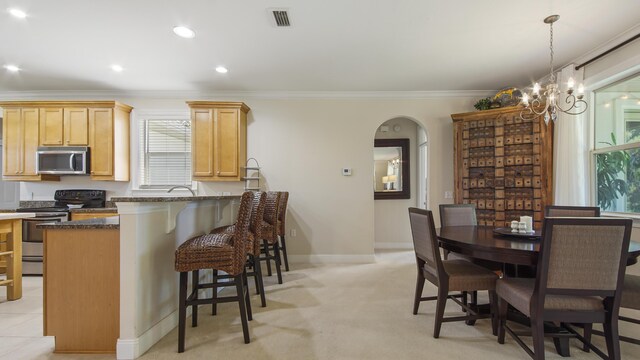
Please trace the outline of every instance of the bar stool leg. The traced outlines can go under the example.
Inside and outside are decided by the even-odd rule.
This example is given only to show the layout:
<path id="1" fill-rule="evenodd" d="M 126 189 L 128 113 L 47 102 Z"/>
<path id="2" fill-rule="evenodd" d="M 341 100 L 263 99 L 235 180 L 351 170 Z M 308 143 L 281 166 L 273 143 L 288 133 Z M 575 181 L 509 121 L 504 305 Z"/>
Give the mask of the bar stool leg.
<path id="1" fill-rule="evenodd" d="M 290 270 L 289 267 L 287 252 L 285 239 L 285 235 L 284 234 L 280 237 L 281 239 L 281 244 L 284 261 L 285 266 L 285 270 L 288 272 Z"/>
<path id="2" fill-rule="evenodd" d="M 274 247 L 275 263 L 278 280 L 278 283 L 281 284 L 283 283 L 282 276 L 281 263 L 281 259 L 279 245 L 277 239 L 273 246 Z"/>
<path id="3" fill-rule="evenodd" d="M 198 298 L 199 275 L 199 270 L 195 270 L 193 271 L 192 272 L 192 286 L 194 295 L 194 299 L 197 300 Z M 198 304 L 194 304 L 193 306 L 192 304 L 192 327 L 197 327 L 198 308 Z"/>
<path id="4" fill-rule="evenodd" d="M 178 341 L 178 352 L 180 353 L 184 352 L 185 346 L 185 339 L 186 317 L 186 302 L 187 292 L 188 272 L 180 272 L 179 289 L 179 321 L 178 328 L 179 326 Z"/>
<path id="5" fill-rule="evenodd" d="M 213 268 L 212 282 L 214 285 L 212 289 L 212 297 L 213 301 L 212 306 L 212 316 L 217 315 L 217 301 L 216 303 L 217 297 L 217 288 L 216 284 L 218 280 L 217 273 L 218 275 L 218 270 L 214 269 Z"/>
<path id="6" fill-rule="evenodd" d="M 247 275 L 246 270 L 245 270 L 242 275 L 243 281 L 243 289 L 244 301 L 246 301 L 247 312 L 247 316 L 249 321 L 253 320 L 252 316 L 252 312 L 250 298 L 248 284 L 248 279 Z"/>
<path id="7" fill-rule="evenodd" d="M 258 256 L 254 256 L 253 258 L 254 264 L 254 270 L 255 278 L 257 282 L 257 291 L 260 295 L 261 299 L 261 305 L 262 307 L 266 307 L 266 299 L 263 280 L 262 278 L 261 265 Z"/>
<path id="8" fill-rule="evenodd" d="M 235 276 L 234 280 L 236 287 L 240 313 L 241 320 L 243 331 L 245 345 L 251 342 L 250 341 L 248 325 L 246 308 L 246 304 L 244 300 L 243 291 L 243 280 L 242 275 Z"/>
<path id="9" fill-rule="evenodd" d="M 265 254 L 266 261 L 267 267 L 267 272 L 268 276 L 272 276 L 272 272 L 270 260 L 270 254 L 268 242 L 265 240 L 263 240 L 263 247 Z"/>

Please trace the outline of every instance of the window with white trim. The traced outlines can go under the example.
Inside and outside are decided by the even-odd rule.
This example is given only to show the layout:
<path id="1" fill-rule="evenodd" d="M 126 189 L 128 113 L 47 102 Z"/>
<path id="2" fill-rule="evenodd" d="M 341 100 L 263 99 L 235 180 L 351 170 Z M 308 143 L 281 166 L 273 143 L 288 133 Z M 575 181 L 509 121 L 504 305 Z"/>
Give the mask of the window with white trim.
<path id="1" fill-rule="evenodd" d="M 178 116 L 162 116 L 142 118 L 139 122 L 139 188 L 144 189 L 160 189 L 180 185 L 192 187 L 191 172 L 191 124 L 187 113 L 184 117 Z"/>
<path id="2" fill-rule="evenodd" d="M 640 213 L 640 73 L 602 88 L 595 91 L 594 111 L 595 121 L 595 148 L 593 152 L 596 202 L 603 211 L 634 213 Z"/>

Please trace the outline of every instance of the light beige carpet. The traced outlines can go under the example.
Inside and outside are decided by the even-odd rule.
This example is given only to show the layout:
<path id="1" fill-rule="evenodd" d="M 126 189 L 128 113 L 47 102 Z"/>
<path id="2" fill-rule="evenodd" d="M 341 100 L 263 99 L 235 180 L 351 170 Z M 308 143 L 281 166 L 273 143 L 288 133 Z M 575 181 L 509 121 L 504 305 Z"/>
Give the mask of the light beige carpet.
<path id="1" fill-rule="evenodd" d="M 308 265 L 292 264 L 292 272 L 284 273 L 284 285 L 278 285 L 274 276 L 266 279 L 268 308 L 259 307 L 259 296 L 253 295 L 254 320 L 250 322 L 252 343 L 244 345 L 236 303 L 219 305 L 219 316 L 211 317 L 209 305 L 201 307 L 198 328 L 191 328 L 187 319 L 186 353 L 177 354 L 177 329 L 171 332 L 144 355 L 142 359 L 227 359 L 232 360 L 293 359 L 297 360 L 316 359 L 392 359 L 460 359 L 469 360 L 530 359 L 508 335 L 505 345 L 499 345 L 491 334 L 489 320 L 480 320 L 473 328 L 459 322 L 444 323 L 439 340 L 432 337 L 435 302 L 422 302 L 418 316 L 411 314 L 416 271 L 413 251 L 390 251 L 377 254 L 377 263 L 361 265 L 326 265 L 313 267 Z M 15 302 L 5 302 L 4 289 L 0 287 L 0 360 L 31 359 L 88 359 L 93 360 L 114 359 L 114 355 L 75 355 L 53 354 L 53 337 L 42 337 L 42 278 L 27 277 L 24 281 L 23 299 Z M 623 359 L 640 359 L 640 346 L 622 343 Z M 587 354 L 578 349 L 578 340 L 572 340 L 572 359 L 599 359 L 594 353 Z M 621 332 L 640 337 L 640 326 L 621 322 Z M 547 359 L 561 359 L 554 351 L 551 338 L 545 342 Z M 452 304 L 447 309 L 449 315 L 459 314 L 459 308 Z M 435 294 L 435 287 L 426 285 L 424 295 Z M 640 264 L 627 269 L 636 274 L 640 273 Z M 640 318 L 640 312 L 622 312 Z M 604 342 L 600 336 L 595 341 L 602 347 Z"/>
<path id="2" fill-rule="evenodd" d="M 283 285 L 278 285 L 274 276 L 266 278 L 267 308 L 259 308 L 259 298 L 255 294 L 252 299 L 254 318 L 250 323 L 252 343 L 247 345 L 243 343 L 237 303 L 219 305 L 218 316 L 210 316 L 209 306 L 200 307 L 199 327 L 191 328 L 188 319 L 185 354 L 177 354 L 177 329 L 171 332 L 144 355 L 141 359 L 328 359 L 489 359 L 529 359 L 528 355 L 507 335 L 506 345 L 499 345 L 491 334 L 490 320 L 480 320 L 472 327 L 460 322 L 444 323 L 439 340 L 432 337 L 435 302 L 423 302 L 416 317 L 411 313 L 416 271 L 413 251 L 389 251 L 378 254 L 376 264 L 352 265 L 325 265 L 314 267 L 307 265 L 293 264 L 291 272 L 285 273 Z M 622 343 L 623 359 L 640 359 L 640 346 Z M 581 351 L 577 340 L 571 340 L 572 359 L 599 359 L 594 353 L 587 354 Z M 549 338 L 545 343 L 547 359 L 562 358 L 554 352 L 553 342 Z M 622 331 L 640 336 L 640 326 L 632 327 L 621 323 Z M 446 309 L 449 315 L 459 314 L 459 307 L 452 304 Z M 427 285 L 423 294 L 435 294 L 435 287 Z M 603 338 L 596 338 L 598 345 L 604 346 Z"/>

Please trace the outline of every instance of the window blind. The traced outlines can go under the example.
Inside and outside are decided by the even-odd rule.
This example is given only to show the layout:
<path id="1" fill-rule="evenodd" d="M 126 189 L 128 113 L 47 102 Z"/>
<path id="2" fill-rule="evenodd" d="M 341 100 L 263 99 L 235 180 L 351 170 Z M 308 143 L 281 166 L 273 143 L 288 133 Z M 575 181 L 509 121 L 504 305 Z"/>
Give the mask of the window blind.
<path id="1" fill-rule="evenodd" d="M 147 119 L 140 122 L 140 186 L 148 188 L 159 188 L 180 185 L 191 186 L 191 132 L 190 119 Z"/>

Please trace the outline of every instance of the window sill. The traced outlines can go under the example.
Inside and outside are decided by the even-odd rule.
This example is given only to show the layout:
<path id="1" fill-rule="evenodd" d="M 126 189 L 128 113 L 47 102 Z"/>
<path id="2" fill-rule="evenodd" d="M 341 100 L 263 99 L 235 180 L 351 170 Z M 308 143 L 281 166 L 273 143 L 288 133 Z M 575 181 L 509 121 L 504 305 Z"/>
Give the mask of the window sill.
<path id="1" fill-rule="evenodd" d="M 636 228 L 640 228 L 640 213 L 634 213 L 612 212 L 603 212 L 602 211 L 601 216 L 605 217 L 622 218 L 629 218 L 633 219 L 633 227 Z"/>

